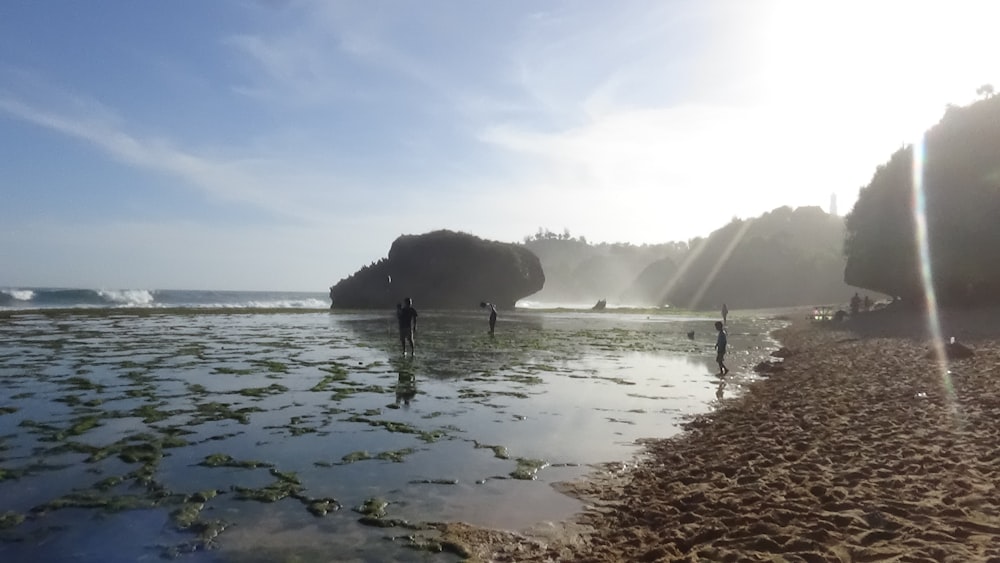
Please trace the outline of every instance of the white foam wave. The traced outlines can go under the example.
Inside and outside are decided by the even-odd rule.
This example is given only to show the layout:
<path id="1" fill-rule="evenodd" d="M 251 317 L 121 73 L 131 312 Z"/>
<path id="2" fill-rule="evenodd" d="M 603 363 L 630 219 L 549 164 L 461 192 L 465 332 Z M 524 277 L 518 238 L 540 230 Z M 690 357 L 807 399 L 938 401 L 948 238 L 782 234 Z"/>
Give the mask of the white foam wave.
<path id="1" fill-rule="evenodd" d="M 515 305 L 516 308 L 534 309 L 576 309 L 585 310 L 590 309 L 594 306 L 594 302 L 588 303 L 556 302 L 546 302 L 527 300 L 520 300 Z M 608 304 L 607 308 L 614 308 L 614 305 Z"/>
<path id="2" fill-rule="evenodd" d="M 251 308 L 281 308 L 324 309 L 329 308 L 328 302 L 319 299 L 307 298 L 302 299 L 294 299 L 267 301 L 250 301 L 245 304 L 240 306 Z"/>
<path id="3" fill-rule="evenodd" d="M 180 307 L 198 309 L 329 309 L 329 303 L 321 299 L 303 298 L 305 299 L 267 300 L 256 300 L 229 302 L 191 303 L 158 303 L 150 306 L 160 308 Z"/>
<path id="4" fill-rule="evenodd" d="M 125 290 L 108 290 L 102 289 L 97 292 L 102 298 L 119 305 L 130 306 L 149 306 L 154 302 L 154 297 L 150 291 L 133 289 Z"/>
<path id="5" fill-rule="evenodd" d="M 30 301 L 35 297 L 35 292 L 31 290 L 21 289 L 6 289 L 1 291 L 12 297 L 16 300 L 23 301 Z"/>

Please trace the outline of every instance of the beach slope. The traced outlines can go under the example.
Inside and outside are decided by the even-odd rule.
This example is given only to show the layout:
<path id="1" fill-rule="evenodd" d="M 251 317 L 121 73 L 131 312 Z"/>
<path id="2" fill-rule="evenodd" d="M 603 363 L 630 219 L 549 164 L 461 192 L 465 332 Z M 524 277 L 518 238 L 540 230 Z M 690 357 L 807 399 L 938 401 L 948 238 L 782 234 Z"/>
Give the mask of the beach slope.
<path id="1" fill-rule="evenodd" d="M 955 334 L 975 355 L 941 364 L 933 353 L 921 314 L 879 313 L 844 324 L 796 322 L 776 335 L 791 352 L 781 370 L 752 385 L 750 391 L 714 412 L 691 421 L 682 436 L 650 442 L 638 463 L 610 465 L 588 481 L 568 485 L 568 491 L 587 501 L 587 508 L 575 521 L 552 528 L 548 534 L 487 531 L 460 524 L 445 526 L 445 537 L 476 561 L 1000 561 L 1000 408 L 1000 323 L 996 314 L 951 313 L 944 320 L 944 335 Z"/>

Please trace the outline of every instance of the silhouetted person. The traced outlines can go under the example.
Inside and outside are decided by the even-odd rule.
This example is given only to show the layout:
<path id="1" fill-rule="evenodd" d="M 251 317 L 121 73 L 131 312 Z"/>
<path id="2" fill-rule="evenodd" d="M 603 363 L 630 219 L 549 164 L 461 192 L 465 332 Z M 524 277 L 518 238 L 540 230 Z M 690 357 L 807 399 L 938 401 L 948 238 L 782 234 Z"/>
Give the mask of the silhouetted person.
<path id="1" fill-rule="evenodd" d="M 727 345 L 727 335 L 724 329 L 724 324 L 720 321 L 715 321 L 715 327 L 718 332 L 717 341 L 715 347 L 717 351 L 717 355 L 716 360 L 720 369 L 719 376 L 723 376 L 727 375 L 729 371 L 724 362 L 724 357 L 726 353 Z"/>
<path id="2" fill-rule="evenodd" d="M 727 324 L 727 319 L 729 310 L 727 306 L 724 302 L 721 312 L 723 320 L 723 324 Z"/>
<path id="3" fill-rule="evenodd" d="M 329 291 L 329 295 L 331 302 L 330 309 L 334 308 L 334 286 L 330 286 Z"/>
<path id="4" fill-rule="evenodd" d="M 490 336 L 494 334 L 497 317 L 498 316 L 496 308 L 494 304 L 488 302 L 483 305 L 490 308 L 489 323 L 489 330 Z"/>
<path id="5" fill-rule="evenodd" d="M 404 301 L 406 305 L 397 309 L 397 315 L 399 323 L 400 339 L 403 355 L 406 356 L 406 343 L 410 344 L 411 355 L 415 354 L 414 342 L 414 338 L 417 322 L 417 312 L 412 306 L 412 299 L 407 297 Z"/>
<path id="6" fill-rule="evenodd" d="M 860 310 L 861 300 L 858 294 L 859 293 L 855 293 L 853 297 L 851 298 L 850 303 L 851 316 L 856 316 Z"/>
<path id="7" fill-rule="evenodd" d="M 870 310 L 872 306 L 872 302 L 868 295 L 865 295 L 863 300 L 864 310 L 866 312 Z"/>

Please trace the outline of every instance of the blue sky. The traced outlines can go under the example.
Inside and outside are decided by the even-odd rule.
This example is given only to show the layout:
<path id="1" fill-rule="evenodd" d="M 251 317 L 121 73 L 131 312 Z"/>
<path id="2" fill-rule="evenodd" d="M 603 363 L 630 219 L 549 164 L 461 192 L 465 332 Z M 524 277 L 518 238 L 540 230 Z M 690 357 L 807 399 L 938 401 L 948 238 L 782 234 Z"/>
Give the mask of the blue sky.
<path id="1" fill-rule="evenodd" d="M 946 103 L 967 104 L 982 83 L 997 83 L 997 46 L 992 28 L 1000 12 L 991 2 L 714 0 L 600 1 L 190 1 L 166 2 L 44 0 L 0 3 L 0 287 L 38 286 L 128 288 L 321 290 L 385 255 L 396 236 L 446 228 L 513 243 L 542 227 L 607 242 L 658 243 L 706 235 L 735 217 L 752 217 L 782 205 L 828 207 L 832 193 L 845 213 L 878 164 L 940 118 Z"/>

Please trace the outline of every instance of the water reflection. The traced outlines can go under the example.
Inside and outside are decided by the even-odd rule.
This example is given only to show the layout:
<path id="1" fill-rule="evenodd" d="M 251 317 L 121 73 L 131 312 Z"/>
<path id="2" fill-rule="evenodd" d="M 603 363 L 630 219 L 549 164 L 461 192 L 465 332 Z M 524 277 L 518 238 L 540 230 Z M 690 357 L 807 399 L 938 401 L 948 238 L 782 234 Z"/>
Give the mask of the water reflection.
<path id="1" fill-rule="evenodd" d="M 404 407 L 409 408 L 411 400 L 413 400 L 417 392 L 416 381 L 416 375 L 410 372 L 401 369 L 398 373 L 398 378 L 395 390 L 395 403 L 398 407 L 402 403 Z"/>
<path id="2" fill-rule="evenodd" d="M 727 381 L 725 377 L 723 377 L 720 382 L 716 390 L 716 398 L 721 401 L 724 397 L 724 392 L 727 385 Z"/>

